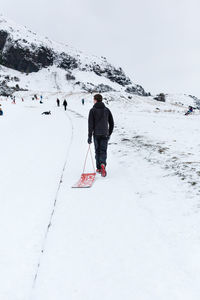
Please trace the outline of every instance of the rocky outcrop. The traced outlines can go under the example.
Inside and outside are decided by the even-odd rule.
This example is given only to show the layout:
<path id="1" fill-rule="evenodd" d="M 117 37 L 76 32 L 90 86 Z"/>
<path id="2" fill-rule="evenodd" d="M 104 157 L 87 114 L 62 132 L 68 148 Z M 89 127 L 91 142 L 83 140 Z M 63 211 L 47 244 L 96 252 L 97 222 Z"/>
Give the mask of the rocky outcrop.
<path id="1" fill-rule="evenodd" d="M 18 84 L 16 84 L 16 85 L 12 87 L 8 86 L 6 81 L 0 81 L 0 95 L 3 96 L 7 96 L 5 97 L 11 96 L 14 92 L 19 91 L 27 91 L 24 89 L 20 88 Z"/>
<path id="2" fill-rule="evenodd" d="M 72 70 L 78 68 L 78 63 L 77 59 L 76 59 L 70 55 L 69 55 L 65 53 L 61 53 L 59 56 L 58 61 L 59 59 L 58 67 L 59 67 L 66 70 Z M 56 54 L 55 55 L 56 57 Z"/>
<path id="3" fill-rule="evenodd" d="M 74 75 L 69 71 L 68 72 L 66 75 L 66 80 L 69 81 L 74 81 L 76 79 Z"/>
<path id="4" fill-rule="evenodd" d="M 154 96 L 154 100 L 162 102 L 166 102 L 166 97 L 164 93 L 161 93 L 155 97 Z"/>
<path id="5" fill-rule="evenodd" d="M 107 85 L 102 84 L 96 85 L 95 85 L 91 83 L 89 83 L 85 84 L 80 82 L 76 82 L 75 84 L 80 86 L 81 88 L 82 89 L 90 93 L 101 93 L 115 91 L 114 89 Z"/>
<path id="6" fill-rule="evenodd" d="M 117 83 L 122 86 L 126 86 L 132 83 L 130 79 L 130 78 L 127 77 L 122 69 L 123 68 L 116 68 L 110 64 L 108 63 L 105 65 L 100 65 L 94 62 L 92 65 L 86 65 L 87 68 L 82 68 L 83 71 L 87 70 L 87 69 L 94 72 L 95 74 L 99 76 L 103 76 L 107 78 L 113 82 Z"/>
<path id="7" fill-rule="evenodd" d="M 14 90 L 14 89 L 7 86 L 7 85 L 0 82 L 0 95 L 2 96 L 6 96 L 7 97 L 13 94 Z"/>
<path id="8" fill-rule="evenodd" d="M 0 30 L 0 51 L 2 51 L 5 45 L 8 35 L 8 33 L 2 30 Z"/>
<path id="9" fill-rule="evenodd" d="M 26 90 L 20 87 L 19 83 L 20 81 L 18 77 L 14 76 L 4 75 L 5 76 L 0 75 L 0 95 L 3 96 L 11 96 L 14 92 L 19 91 L 26 91 Z"/>
<path id="10" fill-rule="evenodd" d="M 0 59 L 1 65 L 22 72 L 30 73 L 39 71 L 41 68 L 53 65 L 54 59 L 53 53 L 50 49 L 43 47 L 33 49 L 30 47 L 23 47 L 20 45 L 20 41 L 14 41 L 10 38 L 8 33 L 1 31 L 0 34 L 0 47 L 1 45 Z"/>
<path id="11" fill-rule="evenodd" d="M 144 96 L 151 96 L 151 95 L 150 93 L 146 93 L 142 86 L 138 85 L 134 85 L 136 86 L 129 86 L 124 90 L 128 93 L 133 94 L 138 94 Z"/>
<path id="12" fill-rule="evenodd" d="M 195 103 L 197 108 L 200 109 L 200 99 L 195 96 L 191 95 L 188 96 L 190 97 L 194 100 L 194 104 Z"/>

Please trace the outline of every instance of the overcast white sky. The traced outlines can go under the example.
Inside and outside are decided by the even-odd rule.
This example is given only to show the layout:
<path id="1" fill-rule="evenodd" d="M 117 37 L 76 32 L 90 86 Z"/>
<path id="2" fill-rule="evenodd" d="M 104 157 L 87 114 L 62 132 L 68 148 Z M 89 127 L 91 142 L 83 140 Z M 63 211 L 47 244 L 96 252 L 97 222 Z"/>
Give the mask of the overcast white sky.
<path id="1" fill-rule="evenodd" d="M 16 0 L 1 0 L 1 13 L 18 23 L 25 25 L 30 29 L 57 41 L 64 42 L 86 52 L 101 56 L 106 56 L 110 62 L 122 67 L 134 82 L 142 85 L 146 90 L 154 93 L 161 92 L 190 93 L 200 97 L 200 4 L 200 0 L 97 0 Z"/>

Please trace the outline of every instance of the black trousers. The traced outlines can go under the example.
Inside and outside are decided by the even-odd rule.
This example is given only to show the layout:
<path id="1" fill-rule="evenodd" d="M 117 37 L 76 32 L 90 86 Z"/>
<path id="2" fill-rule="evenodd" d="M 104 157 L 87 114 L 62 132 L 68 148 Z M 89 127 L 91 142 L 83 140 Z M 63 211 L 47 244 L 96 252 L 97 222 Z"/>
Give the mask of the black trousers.
<path id="1" fill-rule="evenodd" d="M 108 137 L 104 136 L 95 136 L 94 134 L 94 141 L 95 151 L 96 165 L 97 169 L 99 169 L 101 168 L 101 164 L 104 164 L 106 166 L 107 155 Z"/>

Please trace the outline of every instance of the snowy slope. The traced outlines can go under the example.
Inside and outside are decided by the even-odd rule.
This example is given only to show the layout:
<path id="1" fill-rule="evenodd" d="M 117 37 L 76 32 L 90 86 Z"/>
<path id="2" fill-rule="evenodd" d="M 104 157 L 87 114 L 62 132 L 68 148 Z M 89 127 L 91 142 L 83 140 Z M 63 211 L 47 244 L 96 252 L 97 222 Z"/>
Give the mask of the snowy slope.
<path id="1" fill-rule="evenodd" d="M 184 112 L 188 104 L 184 105 L 176 104 L 176 96 L 167 103 L 156 102 L 147 97 L 134 96 L 131 100 L 119 93 L 104 94 L 108 107 L 112 110 L 115 120 L 115 129 L 109 145 L 108 162 L 108 178 L 98 176 L 92 190 L 75 190 L 70 188 L 80 176 L 87 148 L 87 114 L 92 105 L 92 95 L 84 93 L 60 92 L 43 92 L 44 104 L 31 100 L 33 92 L 16 93 L 16 105 L 12 104 L 10 99 L 1 98 L 4 115 L 0 120 L 2 133 L 0 150 L 1 162 L 0 174 L 1 188 L 0 232 L 1 238 L 0 298 L 5 300 L 46 299 L 50 300 L 61 299 L 129 300 L 133 298 L 141 300 L 160 299 L 185 300 L 189 299 L 198 300 L 200 291 L 199 286 L 200 259 L 199 224 L 199 177 L 200 171 L 198 159 L 199 145 L 199 116 L 197 111 L 193 116 L 185 117 Z M 68 100 L 68 112 L 56 107 L 56 97 Z M 52 116 L 40 115 L 44 110 L 51 110 Z M 81 97 L 85 97 L 85 106 L 81 105 Z M 89 163 L 87 170 L 92 170 Z"/>

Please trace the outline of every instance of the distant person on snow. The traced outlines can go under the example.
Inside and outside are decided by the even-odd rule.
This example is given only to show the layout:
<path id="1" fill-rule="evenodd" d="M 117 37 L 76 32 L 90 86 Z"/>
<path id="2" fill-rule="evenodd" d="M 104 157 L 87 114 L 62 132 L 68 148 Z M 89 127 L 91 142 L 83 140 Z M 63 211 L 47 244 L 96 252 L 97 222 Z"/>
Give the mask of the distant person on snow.
<path id="1" fill-rule="evenodd" d="M 94 105 L 92 109 L 90 110 L 88 120 L 88 144 L 92 144 L 92 135 L 93 135 L 95 150 L 96 165 L 97 169 L 97 173 L 102 173 L 100 174 L 104 177 L 107 175 L 106 170 L 107 151 L 108 141 L 113 131 L 114 126 L 114 122 L 112 114 L 110 110 L 106 107 L 102 101 L 103 100 L 102 95 L 98 94 L 97 93 L 94 97 Z"/>
<path id="2" fill-rule="evenodd" d="M 1 107 L 0 108 L 0 116 L 3 116 L 3 111 Z"/>
<path id="3" fill-rule="evenodd" d="M 67 105 L 67 103 L 66 98 L 63 102 L 63 104 L 65 111 L 66 111 L 68 103 Z"/>
<path id="4" fill-rule="evenodd" d="M 60 107 L 60 101 L 57 97 L 57 106 Z"/>
<path id="5" fill-rule="evenodd" d="M 46 111 L 41 114 L 43 115 L 51 115 L 51 111 Z"/>
<path id="6" fill-rule="evenodd" d="M 188 110 L 185 114 L 186 115 L 188 115 L 192 113 L 194 109 L 191 105 L 190 107 L 189 105 Z"/>
<path id="7" fill-rule="evenodd" d="M 84 105 L 85 100 L 83 98 L 82 101 L 82 105 Z"/>

